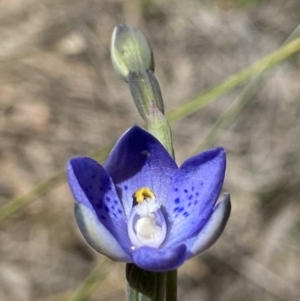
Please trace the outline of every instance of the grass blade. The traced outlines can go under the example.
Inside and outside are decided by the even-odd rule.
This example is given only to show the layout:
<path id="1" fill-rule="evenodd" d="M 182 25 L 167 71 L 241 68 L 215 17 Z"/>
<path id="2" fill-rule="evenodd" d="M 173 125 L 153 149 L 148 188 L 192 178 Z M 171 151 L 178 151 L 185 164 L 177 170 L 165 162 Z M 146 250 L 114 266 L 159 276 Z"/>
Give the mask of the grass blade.
<path id="1" fill-rule="evenodd" d="M 297 38 L 273 52 L 264 58 L 260 60 L 244 70 L 233 75 L 228 78 L 222 83 L 211 89 L 210 89 L 203 94 L 193 99 L 186 103 L 171 111 L 167 114 L 167 118 L 169 122 L 174 122 L 179 120 L 191 114 L 207 105 L 217 98 L 221 96 L 238 87 L 246 81 L 255 76 L 273 67 L 289 57 L 300 50 L 300 38 Z"/>
<path id="2" fill-rule="evenodd" d="M 264 73 L 256 76 L 253 79 L 243 90 L 241 94 L 233 101 L 229 107 L 225 112 L 216 122 L 213 126 L 210 131 L 200 143 L 194 152 L 197 153 L 204 149 L 211 147 L 216 140 L 220 134 L 222 130 L 230 125 L 235 118 L 243 109 L 249 103 L 264 84 L 268 76 L 268 75 Z M 300 37 L 300 23 L 297 27 L 288 38 L 283 45 L 285 45 L 294 40 Z"/>

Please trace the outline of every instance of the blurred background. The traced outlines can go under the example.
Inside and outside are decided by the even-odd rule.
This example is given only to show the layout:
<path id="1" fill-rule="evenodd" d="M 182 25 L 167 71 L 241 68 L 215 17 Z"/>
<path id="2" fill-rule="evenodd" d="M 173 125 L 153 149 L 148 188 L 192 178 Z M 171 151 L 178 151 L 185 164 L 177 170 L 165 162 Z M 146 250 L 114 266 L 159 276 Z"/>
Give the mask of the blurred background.
<path id="1" fill-rule="evenodd" d="M 127 86 L 113 71 L 110 60 L 109 46 L 112 30 L 116 24 L 126 22 L 138 27 L 147 35 L 154 51 L 157 76 L 164 96 L 166 111 L 172 110 L 280 47 L 300 22 L 300 0 L 218 0 L 213 1 L 187 0 L 183 1 L 135 0 L 130 1 L 110 0 L 0 0 L 0 205 L 4 205 L 12 198 L 23 195 L 65 168 L 66 161 L 74 155 L 86 155 L 113 143 L 129 127 L 135 123 L 143 124 L 135 109 Z M 268 73 L 268 79 L 244 109 L 207 147 L 222 145 L 228 151 L 228 165 L 224 190 L 232 194 L 232 214 L 224 234 L 214 246 L 201 256 L 187 262 L 179 270 L 179 300 L 185 301 L 300 300 L 300 138 L 300 105 L 300 57 L 297 53 Z M 104 262 L 104 257 L 94 252 L 83 240 L 77 228 L 73 215 L 73 199 L 64 180 L 47 193 L 22 209 L 0 221 L 0 301 L 59 301 L 68 299 L 99 261 Z M 242 92 L 241 87 L 225 95 L 199 111 L 172 125 L 176 159 L 179 164 L 199 150 L 199 144 L 233 101 Z M 111 262 L 103 268 L 102 280 L 93 288 L 88 301 L 106 301 L 125 300 L 124 264 Z"/>

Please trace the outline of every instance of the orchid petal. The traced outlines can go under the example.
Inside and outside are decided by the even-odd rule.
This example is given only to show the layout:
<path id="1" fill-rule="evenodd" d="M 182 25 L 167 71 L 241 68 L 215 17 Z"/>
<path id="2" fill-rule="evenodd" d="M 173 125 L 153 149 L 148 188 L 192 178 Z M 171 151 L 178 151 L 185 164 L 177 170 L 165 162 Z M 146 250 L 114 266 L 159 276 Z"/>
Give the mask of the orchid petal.
<path id="1" fill-rule="evenodd" d="M 72 158 L 68 165 L 68 178 L 70 186 L 74 196 L 78 203 L 94 209 L 100 221 L 107 229 L 118 241 L 123 248 L 127 253 L 131 252 L 131 245 L 127 231 L 126 217 L 121 203 L 116 192 L 115 187 L 110 177 L 101 165 L 92 159 L 84 157 Z"/>
<path id="2" fill-rule="evenodd" d="M 165 210 L 166 212 L 169 230 L 166 240 L 163 246 L 168 247 L 172 246 L 188 238 L 201 229 L 211 216 L 216 201 L 221 190 L 225 174 L 226 158 L 224 148 L 217 148 L 202 153 L 185 161 L 176 173 L 175 173 L 167 199 Z"/>
<path id="3" fill-rule="evenodd" d="M 158 249 L 145 246 L 137 249 L 133 255 L 134 263 L 142 269 L 155 272 L 164 272 L 174 270 L 178 268 L 185 261 L 186 255 L 187 250 L 185 245 L 182 244 L 175 247 L 171 248 Z"/>
<path id="4" fill-rule="evenodd" d="M 210 218 L 204 226 L 200 231 L 198 235 L 188 240 L 186 243 L 188 249 L 187 258 L 188 259 L 197 255 L 209 248 L 215 243 L 222 233 L 230 216 L 231 206 L 230 196 L 227 192 L 223 197 L 223 198 L 216 206 Z"/>
<path id="5" fill-rule="evenodd" d="M 90 246 L 98 252 L 108 257 L 113 260 L 117 261 L 128 262 L 133 262 L 129 255 L 125 252 L 116 239 L 104 225 L 100 222 L 96 213 L 94 209 L 81 203 L 77 203 L 75 206 L 75 215 L 78 226 L 83 236 Z"/>
<path id="6" fill-rule="evenodd" d="M 112 178 L 116 186 L 120 199 L 122 199 L 125 212 L 128 218 L 133 202 L 132 196 L 135 191 L 143 187 L 149 187 L 159 199 L 158 201 L 162 204 L 165 202 L 167 191 L 172 179 L 173 175 L 178 168 L 171 156 L 157 139 L 146 131 L 135 125 L 125 133 L 118 141 L 112 151 L 105 165 L 105 168 Z"/>

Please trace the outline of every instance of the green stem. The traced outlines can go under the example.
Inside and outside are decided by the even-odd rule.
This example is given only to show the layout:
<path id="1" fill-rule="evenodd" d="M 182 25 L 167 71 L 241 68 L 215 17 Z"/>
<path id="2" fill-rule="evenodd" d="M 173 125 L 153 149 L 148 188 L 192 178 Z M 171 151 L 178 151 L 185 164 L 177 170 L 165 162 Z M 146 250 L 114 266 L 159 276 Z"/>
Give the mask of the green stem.
<path id="1" fill-rule="evenodd" d="M 177 301 L 177 270 L 172 270 L 174 271 L 170 271 L 167 273 L 166 286 L 166 301 Z"/>
<path id="2" fill-rule="evenodd" d="M 159 273 L 158 278 L 158 284 L 156 296 L 156 301 L 164 301 L 165 299 L 166 283 L 166 274 L 164 273 Z"/>
<path id="3" fill-rule="evenodd" d="M 159 273 L 147 271 L 141 269 L 134 264 L 127 264 L 126 267 L 127 291 L 127 299 L 130 301 L 165 301 L 165 289 L 166 273 Z"/>
<path id="4" fill-rule="evenodd" d="M 133 288 L 127 282 L 127 300 L 130 301 L 151 301 L 154 299 L 151 299 L 145 295 L 141 294 L 139 291 Z"/>

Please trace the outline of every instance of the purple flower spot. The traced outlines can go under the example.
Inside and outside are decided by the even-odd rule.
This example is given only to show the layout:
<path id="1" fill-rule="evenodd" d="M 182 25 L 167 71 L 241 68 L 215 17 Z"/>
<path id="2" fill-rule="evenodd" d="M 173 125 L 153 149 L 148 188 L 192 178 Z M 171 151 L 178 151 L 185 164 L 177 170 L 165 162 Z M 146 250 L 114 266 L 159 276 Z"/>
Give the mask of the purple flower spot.
<path id="1" fill-rule="evenodd" d="M 106 220 L 106 217 L 102 215 L 99 217 L 104 220 Z"/>
<path id="2" fill-rule="evenodd" d="M 189 215 L 189 213 L 188 212 L 184 212 L 183 215 L 184 217 L 188 217 Z"/>
<path id="3" fill-rule="evenodd" d="M 197 199 L 194 203 L 196 205 L 198 203 Z"/>
<path id="4" fill-rule="evenodd" d="M 116 219 L 117 217 L 117 216 L 114 212 L 113 215 Z"/>
<path id="5" fill-rule="evenodd" d="M 192 203 L 191 201 L 188 205 L 189 208 L 192 204 Z"/>
<path id="6" fill-rule="evenodd" d="M 199 195 L 199 193 L 197 191 L 196 194 L 197 198 Z"/>
<path id="7" fill-rule="evenodd" d="M 193 197 L 193 196 L 192 193 L 188 198 L 190 201 Z"/>
<path id="8" fill-rule="evenodd" d="M 182 213 L 180 212 L 184 211 L 184 207 L 180 207 L 182 208 L 179 208 L 178 213 Z"/>
<path id="9" fill-rule="evenodd" d="M 185 191 L 183 192 L 188 193 L 188 190 L 186 189 L 183 190 Z"/>
<path id="10" fill-rule="evenodd" d="M 113 206 L 110 208 L 113 210 L 116 208 Z"/>
<path id="11" fill-rule="evenodd" d="M 174 213 L 178 211 L 180 208 L 179 207 L 175 207 L 173 211 Z"/>
<path id="12" fill-rule="evenodd" d="M 178 198 L 177 197 L 174 201 L 174 203 L 179 204 L 180 203 L 180 199 Z"/>
<path id="13" fill-rule="evenodd" d="M 118 200 L 114 200 L 114 204 L 117 205 L 118 204 Z"/>
<path id="14" fill-rule="evenodd" d="M 173 189 L 176 191 L 174 192 L 178 192 L 178 188 Z"/>
<path id="15" fill-rule="evenodd" d="M 106 197 L 107 202 L 110 202 L 112 200 L 108 197 Z"/>
<path id="16" fill-rule="evenodd" d="M 119 208 L 118 213 L 121 214 L 122 212 L 121 208 L 120 210 Z"/>
<path id="17" fill-rule="evenodd" d="M 104 210 L 108 213 L 109 212 L 109 208 L 106 206 L 105 205 Z"/>
<path id="18" fill-rule="evenodd" d="M 124 187 L 125 190 L 128 190 L 128 186 L 126 184 Z"/>

